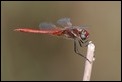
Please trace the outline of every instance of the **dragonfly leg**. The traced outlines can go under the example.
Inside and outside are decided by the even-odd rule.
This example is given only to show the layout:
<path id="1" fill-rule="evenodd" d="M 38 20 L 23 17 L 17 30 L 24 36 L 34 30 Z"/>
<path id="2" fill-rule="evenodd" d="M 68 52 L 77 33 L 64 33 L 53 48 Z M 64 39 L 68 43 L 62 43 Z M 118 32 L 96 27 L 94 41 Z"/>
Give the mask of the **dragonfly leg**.
<path id="1" fill-rule="evenodd" d="M 89 40 L 84 41 L 80 40 L 79 39 L 79 43 L 82 48 L 82 44 L 86 44 L 83 46 L 87 47 L 88 46 L 88 42 Z"/>
<path id="2" fill-rule="evenodd" d="M 87 60 L 89 61 L 90 64 L 92 62 L 86 57 L 79 52 L 76 44 L 76 40 L 74 40 L 74 49 L 75 53 L 81 56 Z"/>
<path id="3" fill-rule="evenodd" d="M 82 44 L 80 40 L 78 40 L 80 47 L 82 47 Z"/>
<path id="4" fill-rule="evenodd" d="M 87 47 L 89 43 L 87 42 L 90 40 L 87 40 L 86 39 L 85 44 L 86 42 L 85 47 Z"/>
<path id="5" fill-rule="evenodd" d="M 80 42 L 84 43 L 81 39 Z"/>

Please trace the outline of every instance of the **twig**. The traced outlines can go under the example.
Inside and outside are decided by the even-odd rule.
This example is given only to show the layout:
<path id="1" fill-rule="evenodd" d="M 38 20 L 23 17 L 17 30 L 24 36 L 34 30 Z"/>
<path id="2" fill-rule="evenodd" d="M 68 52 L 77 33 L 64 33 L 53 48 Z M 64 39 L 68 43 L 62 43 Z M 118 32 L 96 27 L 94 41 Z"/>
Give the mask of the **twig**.
<path id="1" fill-rule="evenodd" d="M 85 64 L 85 68 L 84 72 L 83 81 L 90 81 L 91 72 L 93 63 L 94 59 L 95 61 L 94 55 L 95 45 L 91 42 L 93 41 L 89 41 L 87 52 L 87 57 L 91 62 L 90 64 L 90 62 L 86 60 Z"/>

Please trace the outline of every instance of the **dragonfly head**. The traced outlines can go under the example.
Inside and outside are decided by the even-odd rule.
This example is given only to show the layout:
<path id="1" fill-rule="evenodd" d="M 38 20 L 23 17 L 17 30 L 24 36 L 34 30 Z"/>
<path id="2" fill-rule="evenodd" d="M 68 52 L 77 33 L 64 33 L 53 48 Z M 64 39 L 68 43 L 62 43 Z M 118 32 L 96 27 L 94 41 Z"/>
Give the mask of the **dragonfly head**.
<path id="1" fill-rule="evenodd" d="M 80 36 L 82 40 L 86 40 L 89 36 L 89 34 L 87 30 L 83 29 L 82 28 L 80 35 Z"/>

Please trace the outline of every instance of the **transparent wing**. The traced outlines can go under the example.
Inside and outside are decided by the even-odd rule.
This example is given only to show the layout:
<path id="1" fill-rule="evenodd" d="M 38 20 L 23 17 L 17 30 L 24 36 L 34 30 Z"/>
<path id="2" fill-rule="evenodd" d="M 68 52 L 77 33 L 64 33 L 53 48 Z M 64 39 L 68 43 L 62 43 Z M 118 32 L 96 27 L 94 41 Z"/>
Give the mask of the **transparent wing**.
<path id="1" fill-rule="evenodd" d="M 57 23 L 58 24 L 62 26 L 63 27 L 71 27 L 72 25 L 71 21 L 70 23 L 70 18 L 62 18 L 58 20 Z"/>
<path id="2" fill-rule="evenodd" d="M 79 28 L 84 28 L 82 29 L 87 28 L 89 27 L 86 25 L 80 25 Z"/>
<path id="3" fill-rule="evenodd" d="M 40 29 L 51 29 L 56 28 L 56 25 L 55 25 L 51 23 L 40 23 L 39 26 Z"/>

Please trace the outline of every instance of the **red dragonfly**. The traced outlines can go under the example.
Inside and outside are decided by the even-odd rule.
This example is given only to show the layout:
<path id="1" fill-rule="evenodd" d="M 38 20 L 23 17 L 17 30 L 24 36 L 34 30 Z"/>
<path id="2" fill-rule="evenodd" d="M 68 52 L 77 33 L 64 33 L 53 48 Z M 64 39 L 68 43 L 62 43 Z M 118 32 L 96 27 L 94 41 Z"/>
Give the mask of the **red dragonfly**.
<path id="1" fill-rule="evenodd" d="M 74 49 L 75 53 L 81 56 L 90 62 L 92 62 L 83 55 L 79 52 L 78 47 L 76 44 L 77 42 L 77 40 L 81 48 L 82 46 L 82 45 L 88 42 L 88 40 L 89 34 L 87 30 L 83 28 L 85 27 L 81 26 L 73 26 L 71 22 L 70 23 L 70 18 L 62 18 L 58 20 L 57 23 L 58 24 L 62 27 L 65 27 L 63 28 L 59 28 L 55 25 L 51 23 L 40 23 L 39 28 L 40 26 L 40 29 L 36 29 L 24 28 L 20 28 L 13 30 L 16 31 L 25 32 L 32 33 L 47 34 L 59 36 L 65 36 L 66 38 L 70 38 L 74 40 Z"/>

